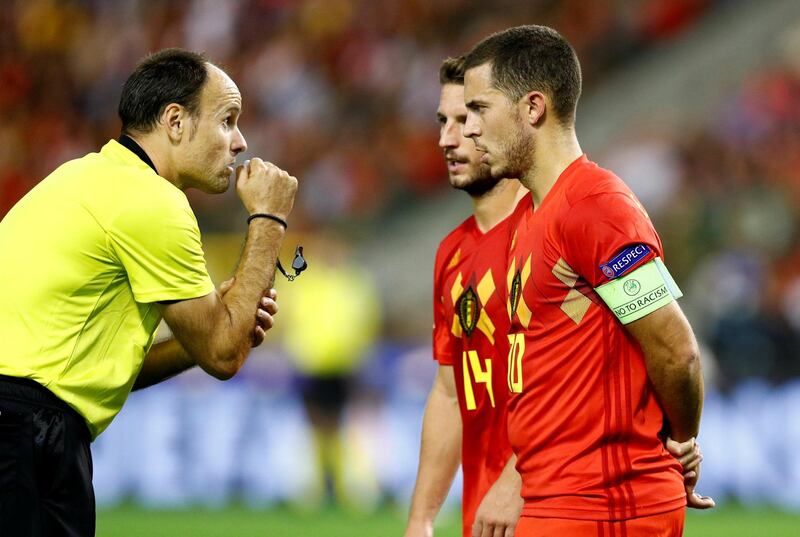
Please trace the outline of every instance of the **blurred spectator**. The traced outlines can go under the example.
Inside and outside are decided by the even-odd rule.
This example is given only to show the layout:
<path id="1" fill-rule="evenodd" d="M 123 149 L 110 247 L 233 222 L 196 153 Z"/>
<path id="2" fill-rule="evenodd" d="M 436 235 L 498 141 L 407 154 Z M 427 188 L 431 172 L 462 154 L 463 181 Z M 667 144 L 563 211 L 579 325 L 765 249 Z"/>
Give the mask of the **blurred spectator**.
<path id="1" fill-rule="evenodd" d="M 279 296 L 282 304 L 280 333 L 283 337 L 285 348 L 297 372 L 297 386 L 311 426 L 316 454 L 318 478 L 312 490 L 307 491 L 305 500 L 309 506 L 321 505 L 328 497 L 344 506 L 357 509 L 372 507 L 378 496 L 376 475 L 369 472 L 360 472 L 361 480 L 347 479 L 345 441 L 341 436 L 345 408 L 352 402 L 357 374 L 377 340 L 381 320 L 378 296 L 370 276 L 353 264 L 343 243 L 332 235 L 318 236 L 307 247 L 313 254 L 313 269 L 303 273 L 296 282 L 278 282 Z"/>

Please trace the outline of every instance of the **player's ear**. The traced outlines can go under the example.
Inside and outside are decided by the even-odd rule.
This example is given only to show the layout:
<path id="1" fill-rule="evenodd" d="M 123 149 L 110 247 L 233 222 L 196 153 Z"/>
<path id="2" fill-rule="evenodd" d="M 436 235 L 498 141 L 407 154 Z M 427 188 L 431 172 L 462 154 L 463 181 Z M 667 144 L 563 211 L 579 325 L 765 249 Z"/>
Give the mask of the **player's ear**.
<path id="1" fill-rule="evenodd" d="M 544 94 L 538 91 L 530 91 L 521 98 L 520 102 L 523 119 L 531 126 L 537 126 L 542 120 L 545 114 L 547 103 Z"/>
<path id="2" fill-rule="evenodd" d="M 163 125 L 171 141 L 179 144 L 188 126 L 188 117 L 189 115 L 184 107 L 176 103 L 170 103 L 165 107 L 159 122 Z"/>

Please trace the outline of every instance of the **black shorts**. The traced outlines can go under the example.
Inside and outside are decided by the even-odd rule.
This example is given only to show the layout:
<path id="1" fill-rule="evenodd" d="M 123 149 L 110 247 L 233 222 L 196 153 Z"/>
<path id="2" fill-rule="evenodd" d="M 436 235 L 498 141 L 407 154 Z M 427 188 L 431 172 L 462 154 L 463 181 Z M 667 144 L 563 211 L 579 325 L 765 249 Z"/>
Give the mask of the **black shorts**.
<path id="1" fill-rule="evenodd" d="M 41 537 L 50 536 L 89 537 L 95 535 L 95 501 L 92 483 L 91 439 L 86 423 L 80 415 L 53 394 L 34 381 L 0 375 L 0 537 Z"/>
<path id="2" fill-rule="evenodd" d="M 338 413 L 342 412 L 349 398 L 351 381 L 349 375 L 336 375 L 338 376 L 316 377 L 304 377 L 300 379 L 300 392 L 302 400 L 307 407 L 315 407 L 329 412 Z"/>

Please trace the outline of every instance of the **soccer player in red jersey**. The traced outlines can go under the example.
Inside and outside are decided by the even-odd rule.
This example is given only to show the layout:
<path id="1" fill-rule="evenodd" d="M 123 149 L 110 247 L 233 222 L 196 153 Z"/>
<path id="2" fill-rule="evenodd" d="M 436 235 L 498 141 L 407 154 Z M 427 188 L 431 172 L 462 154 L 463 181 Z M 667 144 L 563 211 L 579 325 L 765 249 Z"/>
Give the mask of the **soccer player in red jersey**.
<path id="1" fill-rule="evenodd" d="M 571 536 L 670 537 L 682 535 L 686 505 L 705 509 L 714 503 L 694 492 L 700 466 L 684 467 L 666 450 L 664 434 L 691 444 L 698 431 L 704 393 L 696 340 L 675 299 L 682 295 L 664 266 L 662 244 L 641 204 L 618 177 L 588 160 L 580 148 L 574 129 L 575 110 L 581 89 L 580 65 L 571 46 L 555 30 L 540 26 L 522 26 L 494 34 L 477 45 L 466 58 L 465 100 L 468 111 L 463 134 L 472 138 L 494 177 L 517 177 L 531 192 L 535 209 L 524 216 L 512 241 L 508 273 L 509 309 L 512 315 L 508 354 L 509 436 L 523 481 L 522 493 L 525 503 L 516 536 Z"/>
<path id="2" fill-rule="evenodd" d="M 405 536 L 410 537 L 433 535 L 433 521 L 451 485 L 460 460 L 463 468 L 463 535 L 469 537 L 475 525 L 476 535 L 512 536 L 521 509 L 520 484 L 507 434 L 506 402 L 509 394 L 506 385 L 507 336 L 509 325 L 506 296 L 506 274 L 510 236 L 522 214 L 531 210 L 530 196 L 516 179 L 493 179 L 487 166 L 483 166 L 472 141 L 462 136 L 462 128 L 466 115 L 463 93 L 463 57 L 445 60 L 440 71 L 441 96 L 437 115 L 440 123 L 440 144 L 447 162 L 450 185 L 471 195 L 475 212 L 442 241 L 437 252 L 434 273 L 434 318 L 433 351 L 439 367 L 425 410 L 418 475 Z"/>

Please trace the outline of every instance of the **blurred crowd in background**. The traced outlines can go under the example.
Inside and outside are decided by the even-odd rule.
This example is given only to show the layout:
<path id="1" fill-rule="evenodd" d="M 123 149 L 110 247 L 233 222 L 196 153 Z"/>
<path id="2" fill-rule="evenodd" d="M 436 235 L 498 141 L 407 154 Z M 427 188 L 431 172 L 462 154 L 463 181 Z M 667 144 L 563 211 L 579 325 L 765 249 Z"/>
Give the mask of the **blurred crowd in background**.
<path id="1" fill-rule="evenodd" d="M 706 381 L 727 391 L 746 378 L 758 377 L 777 384 L 800 376 L 800 204 L 800 61 L 800 40 L 794 39 L 785 52 L 787 62 L 764 66 L 736 89 L 698 125 L 667 133 L 634 128 L 629 139 L 619 140 L 600 162 L 615 171 L 634 189 L 651 215 L 661 235 L 670 269 L 687 293 L 682 305 L 702 343 L 709 366 Z"/>
<path id="2" fill-rule="evenodd" d="M 489 3 L 472 0 L 167 0 L 116 1 L 88 0 L 28 0 L 4 2 L 0 15 L 0 105 L 3 115 L 0 137 L 0 214 L 57 165 L 96 147 L 118 134 L 116 107 L 121 86 L 135 64 L 146 52 L 177 45 L 202 51 L 229 71 L 244 95 L 243 129 L 252 154 L 262 155 L 302 178 L 301 202 L 292 218 L 310 226 L 359 224 L 379 219 L 446 185 L 434 111 L 438 96 L 438 67 L 444 57 L 466 51 L 485 34 L 525 21 L 535 21 L 560 28 L 576 47 L 582 59 L 588 86 L 610 67 L 686 26 L 711 2 L 698 0 L 501 1 Z M 229 216 L 237 207 L 235 196 L 220 197 L 194 196 L 195 207 L 205 231 L 241 230 L 240 221 Z"/>
<path id="3" fill-rule="evenodd" d="M 438 68 L 442 58 L 464 52 L 489 32 L 524 23 L 548 24 L 560 30 L 574 44 L 583 65 L 586 94 L 616 70 L 675 40 L 730 0 L 541 0 L 537 1 L 423 0 L 10 0 L 0 8 L 0 216 L 60 163 L 94 150 L 119 133 L 116 106 L 122 84 L 140 57 L 162 47 L 177 46 L 203 51 L 237 80 L 245 101 L 241 127 L 249 144 L 248 154 L 269 159 L 298 177 L 302 183 L 291 222 L 295 238 L 305 242 L 310 269 L 291 285 L 280 284 L 282 314 L 265 350 L 258 350 L 242 377 L 281 399 L 314 377 L 340 377 L 361 387 L 339 395 L 355 398 L 354 410 L 340 419 L 348 423 L 397 423 L 412 436 L 394 462 L 411 468 L 395 480 L 404 495 L 412 482 L 421 406 L 433 375 L 428 331 L 399 342 L 386 327 L 408 316 L 431 315 L 427 302 L 421 311 L 399 311 L 351 253 L 361 240 L 381 235 L 384 223 L 433 198 L 449 194 L 434 113 L 439 96 Z M 800 41 L 782 60 L 762 66 L 705 116 L 681 127 L 660 128 L 643 121 L 590 157 L 619 174 L 640 197 L 662 235 L 669 267 L 687 296 L 681 302 L 703 346 L 709 390 L 730 394 L 749 379 L 760 379 L 774 386 L 786 386 L 800 378 L 800 77 Z M 219 283 L 234 266 L 245 228 L 243 211 L 233 189 L 221 196 L 188 193 L 201 225 L 211 275 Z M 99 498 L 117 498 L 128 490 L 104 473 L 104 445 L 124 445 L 113 426 L 99 445 Z M 395 412 L 381 421 L 374 413 L 377 401 L 388 400 Z M 421 286 L 429 285 L 431 267 L 417 267 Z M 182 385 L 205 386 L 199 376 L 189 375 Z M 283 421 L 296 414 L 278 405 Z M 153 484 L 155 492 L 173 490 Z"/>

